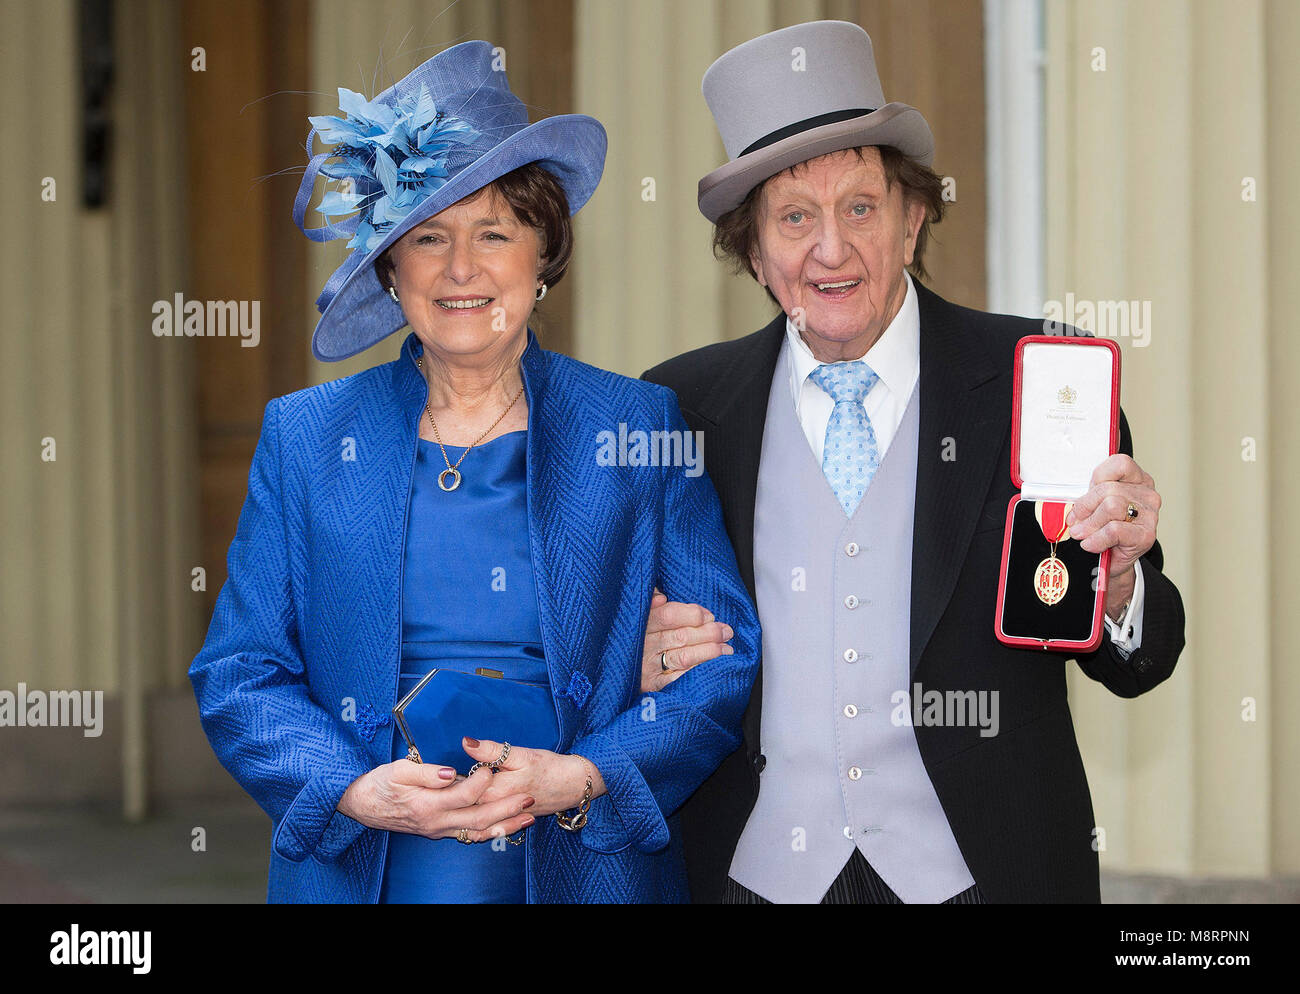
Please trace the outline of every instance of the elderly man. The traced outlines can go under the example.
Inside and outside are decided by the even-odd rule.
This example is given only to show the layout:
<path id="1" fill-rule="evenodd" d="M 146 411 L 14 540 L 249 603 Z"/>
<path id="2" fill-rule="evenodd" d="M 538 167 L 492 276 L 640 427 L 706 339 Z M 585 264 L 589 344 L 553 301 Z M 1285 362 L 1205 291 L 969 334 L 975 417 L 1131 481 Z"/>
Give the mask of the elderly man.
<path id="1" fill-rule="evenodd" d="M 683 832 L 694 900 L 729 903 L 1095 902 L 1099 900 L 1097 832 L 1067 700 L 1067 656 L 1000 644 L 993 623 L 1011 478 L 1012 366 L 1017 340 L 1042 331 L 1039 321 L 978 312 L 950 304 L 920 283 L 928 231 L 943 213 L 930 129 L 917 109 L 884 101 L 868 36 L 856 25 L 831 20 L 765 34 L 725 54 L 704 74 L 703 89 L 731 160 L 699 182 L 699 208 L 715 225 L 715 250 L 761 283 L 783 312 L 761 331 L 673 358 L 644 375 L 675 390 L 689 427 L 705 432 L 706 467 L 721 497 L 729 534 L 762 623 L 764 659 L 746 716 L 744 744 L 687 803 Z M 1161 501 L 1151 477 L 1134 462 L 1128 425 L 1121 414 L 1120 453 L 1101 462 L 1067 520 L 1069 536 L 1090 553 L 1111 549 L 1103 645 L 1075 659 L 1084 672 L 1123 698 L 1144 693 L 1170 676 L 1185 641 L 1179 592 L 1163 574 L 1156 529 Z M 917 725 L 893 702 L 930 690 L 992 695 L 994 722 Z M 646 653 L 669 644 L 657 631 L 689 616 L 657 601 Z M 696 661 L 690 646 L 669 651 L 659 662 L 677 670 Z"/>

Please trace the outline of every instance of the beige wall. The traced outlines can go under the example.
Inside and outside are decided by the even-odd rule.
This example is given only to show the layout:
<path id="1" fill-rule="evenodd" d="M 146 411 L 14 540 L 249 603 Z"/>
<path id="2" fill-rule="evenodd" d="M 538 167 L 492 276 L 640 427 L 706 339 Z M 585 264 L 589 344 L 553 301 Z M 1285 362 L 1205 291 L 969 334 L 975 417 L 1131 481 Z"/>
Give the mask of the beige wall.
<path id="1" fill-rule="evenodd" d="M 1300 703 L 1292 641 L 1282 629 L 1291 604 L 1284 547 L 1285 515 L 1299 481 L 1289 387 L 1300 370 L 1295 336 L 1298 195 L 1282 169 L 1295 159 L 1298 76 L 1293 52 L 1300 43 L 1300 8 L 1289 0 L 1274 2 L 1053 2 L 1048 3 L 1048 298 L 1151 301 L 1150 344 L 1123 337 L 1123 404 L 1133 426 L 1137 461 L 1155 476 L 1164 499 L 1160 528 L 1168 575 L 1178 583 L 1188 612 L 1188 647 L 1171 682 L 1132 703 L 1117 700 L 1076 672 L 1071 683 L 1072 704 L 1100 825 L 1108 830 L 1102 867 L 1212 876 L 1293 873 L 1300 867 L 1300 831 L 1297 820 L 1297 737 L 1286 718 Z M 1258 201 L 1242 202 L 1243 177 L 1257 180 Z M 1242 721 L 1244 698 L 1257 701 L 1257 721 Z M 1256 461 L 1242 460 L 1247 438 L 1257 445 Z M 1093 69 L 1098 48 L 1105 50 L 1106 70 Z"/>

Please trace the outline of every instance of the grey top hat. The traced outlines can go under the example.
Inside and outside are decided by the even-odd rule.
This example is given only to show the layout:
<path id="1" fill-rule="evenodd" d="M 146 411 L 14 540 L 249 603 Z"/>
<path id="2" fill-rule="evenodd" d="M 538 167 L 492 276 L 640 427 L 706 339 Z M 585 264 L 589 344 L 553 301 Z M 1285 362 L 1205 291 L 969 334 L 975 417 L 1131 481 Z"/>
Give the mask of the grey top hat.
<path id="1" fill-rule="evenodd" d="M 792 165 L 834 151 L 869 145 L 891 145 L 928 166 L 932 161 L 934 144 L 930 128 L 919 111 L 903 103 L 885 102 L 869 36 L 859 25 L 842 21 L 814 21 L 775 31 L 744 43 L 721 56 L 706 70 L 701 87 L 731 161 L 699 180 L 697 205 L 712 222 L 741 204 L 752 188 Z"/>

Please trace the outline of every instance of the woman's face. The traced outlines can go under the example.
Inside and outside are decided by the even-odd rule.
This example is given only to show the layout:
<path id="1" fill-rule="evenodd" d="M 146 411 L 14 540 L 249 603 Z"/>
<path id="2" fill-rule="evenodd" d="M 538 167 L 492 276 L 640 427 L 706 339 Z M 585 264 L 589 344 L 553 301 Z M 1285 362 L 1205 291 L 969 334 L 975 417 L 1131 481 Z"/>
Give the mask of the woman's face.
<path id="1" fill-rule="evenodd" d="M 539 282 L 541 236 L 536 230 L 520 222 L 505 199 L 490 188 L 451 206 L 416 227 L 395 242 L 389 257 L 394 268 L 393 281 L 407 322 L 425 346 L 447 361 L 487 362 L 519 345 L 534 305 Z"/>

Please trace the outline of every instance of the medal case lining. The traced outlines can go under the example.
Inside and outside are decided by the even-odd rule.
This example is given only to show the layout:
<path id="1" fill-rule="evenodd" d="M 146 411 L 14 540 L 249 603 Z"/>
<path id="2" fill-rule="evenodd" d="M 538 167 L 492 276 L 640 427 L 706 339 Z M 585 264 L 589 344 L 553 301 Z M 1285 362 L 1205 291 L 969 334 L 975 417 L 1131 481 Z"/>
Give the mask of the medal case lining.
<path id="1" fill-rule="evenodd" d="M 1008 525 L 1010 535 L 1004 562 L 1004 577 L 1000 617 L 1002 634 L 1012 637 L 1044 641 L 1065 641 L 1084 644 L 1092 639 L 1097 596 L 1093 589 L 1095 571 L 1101 567 L 1101 554 L 1085 552 L 1076 540 L 1066 539 L 1056 544 L 1056 556 L 1066 568 L 1069 579 L 1066 593 L 1060 602 L 1050 606 L 1042 602 L 1035 593 L 1035 573 L 1040 563 L 1050 555 L 1050 546 L 1034 514 L 1034 501 L 1017 498 L 1010 511 Z"/>

